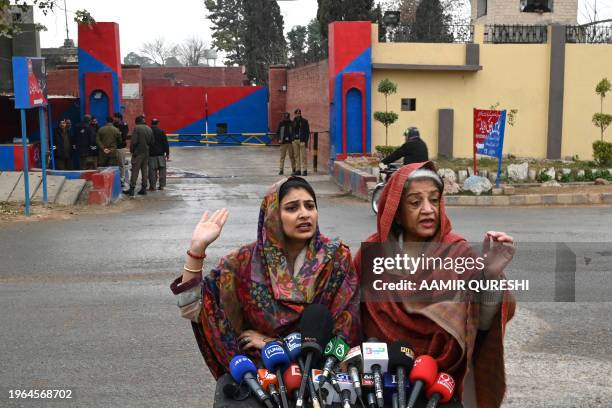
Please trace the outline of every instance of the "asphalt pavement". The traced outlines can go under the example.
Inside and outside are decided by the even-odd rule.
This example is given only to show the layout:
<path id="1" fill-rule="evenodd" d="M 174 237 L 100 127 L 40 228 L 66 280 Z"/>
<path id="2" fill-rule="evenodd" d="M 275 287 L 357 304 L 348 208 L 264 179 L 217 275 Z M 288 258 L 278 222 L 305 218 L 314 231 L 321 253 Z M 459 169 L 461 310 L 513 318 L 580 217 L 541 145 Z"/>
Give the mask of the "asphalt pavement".
<path id="1" fill-rule="evenodd" d="M 173 148 L 168 189 L 137 198 L 133 209 L 125 213 L 82 215 L 71 219 L 0 225 L 0 362 L 0 406 L 49 407 L 210 407 L 215 384 L 199 353 L 188 322 L 180 318 L 168 285 L 179 272 L 193 227 L 203 210 L 227 207 L 231 214 L 220 239 L 208 251 L 207 266 L 237 246 L 255 239 L 260 200 L 270 184 L 277 180 L 278 150 L 273 148 Z M 612 382 L 608 379 L 612 368 L 612 298 L 603 296 L 579 303 L 521 302 L 516 316 L 508 327 L 505 349 L 509 391 L 503 407 L 612 407 Z M 450 208 L 449 215 L 456 231 L 473 241 L 481 241 L 485 230 L 503 230 L 525 245 L 554 242 L 612 242 L 612 207 L 580 207 L 544 208 Z M 354 250 L 375 228 L 375 218 L 367 203 L 343 194 L 325 175 L 310 175 L 318 195 L 321 231 L 330 236 L 340 236 Z M 71 390 L 73 399 L 53 400 L 10 399 L 10 390 Z M 597 281 L 602 294 L 612 287 L 612 263 L 604 259 L 604 277 Z"/>

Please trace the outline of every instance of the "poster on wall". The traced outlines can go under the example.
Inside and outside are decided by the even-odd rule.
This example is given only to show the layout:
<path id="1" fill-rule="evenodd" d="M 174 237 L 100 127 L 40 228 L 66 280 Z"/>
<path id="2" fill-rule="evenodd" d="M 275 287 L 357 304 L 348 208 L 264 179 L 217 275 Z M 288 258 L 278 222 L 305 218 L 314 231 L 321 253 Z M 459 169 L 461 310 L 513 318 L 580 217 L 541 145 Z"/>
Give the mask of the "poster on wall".
<path id="1" fill-rule="evenodd" d="M 15 109 L 28 109 L 47 106 L 48 102 L 47 95 L 47 82 L 45 64 L 45 58 L 27 57 L 13 57 L 13 76 L 15 100 Z"/>

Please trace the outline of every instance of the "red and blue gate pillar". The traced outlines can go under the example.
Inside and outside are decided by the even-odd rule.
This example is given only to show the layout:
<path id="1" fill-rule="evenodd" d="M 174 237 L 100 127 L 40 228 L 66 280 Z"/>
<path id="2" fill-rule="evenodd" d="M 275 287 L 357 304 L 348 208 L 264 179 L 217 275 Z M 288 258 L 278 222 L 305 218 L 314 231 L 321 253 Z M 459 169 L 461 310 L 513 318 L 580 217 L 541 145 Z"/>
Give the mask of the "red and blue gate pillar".
<path id="1" fill-rule="evenodd" d="M 122 90 L 122 78 L 119 39 L 119 27 L 117 23 L 107 22 L 99 22 L 91 25 L 79 24 L 78 31 L 79 83 L 81 116 L 87 113 L 94 115 L 101 124 L 105 123 L 107 116 L 111 116 L 115 112 L 121 112 Z"/>
<path id="2" fill-rule="evenodd" d="M 329 25 L 329 80 L 331 151 L 329 156 L 333 159 L 343 160 L 349 155 L 363 155 L 371 153 L 371 121 L 372 45 L 371 40 L 372 34 L 371 21 L 358 21 L 356 22 L 334 22 Z"/>

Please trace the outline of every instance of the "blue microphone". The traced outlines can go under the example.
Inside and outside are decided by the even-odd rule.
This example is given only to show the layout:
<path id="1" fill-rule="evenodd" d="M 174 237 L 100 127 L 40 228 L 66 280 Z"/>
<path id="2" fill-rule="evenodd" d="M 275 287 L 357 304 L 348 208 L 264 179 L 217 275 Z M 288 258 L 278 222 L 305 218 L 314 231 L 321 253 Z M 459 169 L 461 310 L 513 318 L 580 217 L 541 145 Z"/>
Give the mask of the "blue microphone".
<path id="1" fill-rule="evenodd" d="M 295 332 L 284 338 L 284 342 L 287 352 L 289 356 L 292 361 L 297 361 L 300 356 L 302 339 L 301 338 L 301 333 Z"/>
<path id="2" fill-rule="evenodd" d="M 386 403 L 392 403 L 392 396 L 397 393 L 398 403 L 399 405 L 399 395 L 398 380 L 397 376 L 387 372 L 383 376 L 383 391 L 384 399 Z M 404 393 L 409 395 L 410 389 L 410 385 L 408 381 L 404 381 Z"/>
<path id="3" fill-rule="evenodd" d="M 249 388 L 260 402 L 268 408 L 274 408 L 269 396 L 262 389 L 257 379 L 257 369 L 254 363 L 247 357 L 243 355 L 237 355 L 230 361 L 230 365 L 229 367 L 232 378 L 239 384 L 245 382 Z"/>
<path id="4" fill-rule="evenodd" d="M 284 384 L 283 377 L 284 371 L 290 366 L 290 357 L 283 347 L 280 342 L 274 342 L 268 342 L 261 351 L 261 356 L 264 366 L 271 372 L 275 372 L 278 381 L 281 400 L 281 408 L 290 408 L 289 405 L 286 388 Z"/>

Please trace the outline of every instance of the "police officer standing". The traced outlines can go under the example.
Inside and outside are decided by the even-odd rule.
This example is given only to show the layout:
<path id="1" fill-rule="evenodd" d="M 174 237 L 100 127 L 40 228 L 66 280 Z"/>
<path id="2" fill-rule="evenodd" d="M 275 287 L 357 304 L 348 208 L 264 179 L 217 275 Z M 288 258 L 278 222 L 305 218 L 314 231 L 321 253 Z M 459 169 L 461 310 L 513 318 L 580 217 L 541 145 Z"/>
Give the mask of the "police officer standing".
<path id="1" fill-rule="evenodd" d="M 122 192 L 133 198 L 139 173 L 141 173 L 141 188 L 138 195 L 147 195 L 148 162 L 150 145 L 153 143 L 153 133 L 150 127 L 146 125 L 143 116 L 138 116 L 135 121 L 136 125 L 133 131 L 131 141 L 130 151 L 132 155 L 131 161 L 132 165 L 131 171 L 130 186 L 129 190 Z"/>

